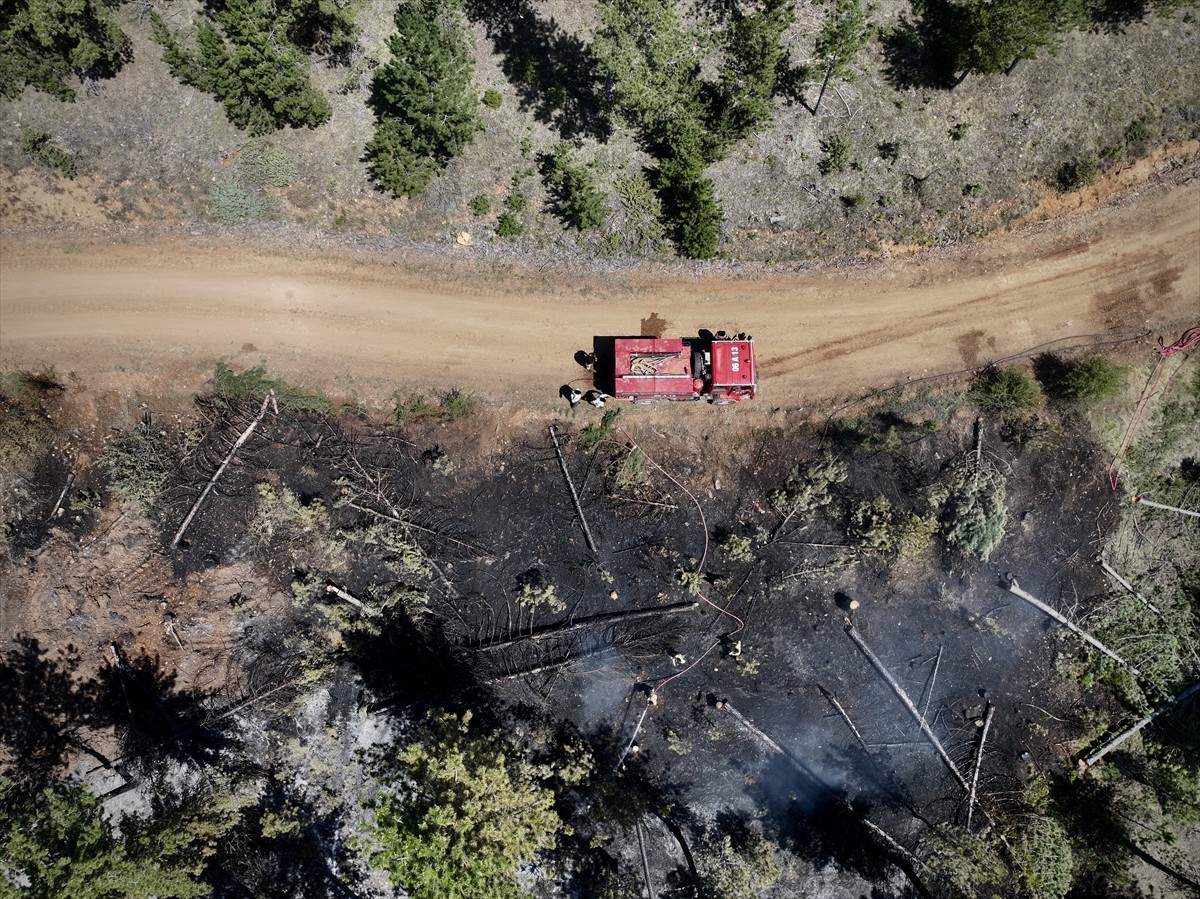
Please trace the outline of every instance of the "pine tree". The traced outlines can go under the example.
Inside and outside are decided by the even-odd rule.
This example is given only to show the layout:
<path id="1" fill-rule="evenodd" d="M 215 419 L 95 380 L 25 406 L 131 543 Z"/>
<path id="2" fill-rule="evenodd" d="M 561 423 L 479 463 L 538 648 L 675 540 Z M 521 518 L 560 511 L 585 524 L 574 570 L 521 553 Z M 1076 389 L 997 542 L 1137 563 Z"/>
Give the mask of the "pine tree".
<path id="1" fill-rule="evenodd" d="M 551 849 L 563 825 L 553 807 L 554 793 L 539 783 L 539 773 L 531 764 L 513 757 L 510 747 L 472 727 L 469 711 L 460 717 L 450 713 L 432 713 L 422 740 L 397 753 L 383 771 L 390 785 L 401 775 L 407 782 L 403 788 L 385 790 L 375 804 L 371 827 L 374 846 L 369 863 L 388 872 L 393 883 L 415 899 L 516 899 L 523 894 L 516 880 L 517 869 L 545 849 Z"/>
<path id="2" fill-rule="evenodd" d="M 83 78 L 112 77 L 130 56 L 130 41 L 99 0 L 0 0 L 0 97 L 17 98 L 28 83 L 60 100 L 73 100 L 76 92 L 66 82 L 73 75 Z"/>
<path id="3" fill-rule="evenodd" d="M 296 39 L 314 42 L 333 40 L 319 24 L 321 17 L 308 8 L 313 0 L 225 0 L 197 23 L 196 49 L 185 47 L 155 12 L 150 15 L 154 38 L 164 49 L 163 58 L 177 79 L 212 94 L 220 100 L 231 123 L 254 134 L 263 134 L 282 127 L 315 127 L 328 120 L 333 109 L 327 97 L 311 82 L 309 58 Z M 353 30 L 353 22 L 345 16 L 329 26 L 343 50 L 347 32 Z M 313 22 L 302 18 L 305 14 L 317 15 Z"/>
<path id="4" fill-rule="evenodd" d="M 20 801 L 12 788 L 0 783 L 0 897 L 39 899 L 136 899 L 155 895 L 161 899 L 187 899 L 208 894 L 210 889 L 197 879 L 195 870 L 169 853 L 161 855 L 157 846 L 131 853 L 125 842 L 116 838 L 109 823 L 103 818 L 98 800 L 85 788 L 60 783 L 49 787 L 28 801 Z M 29 886 L 13 887 L 12 882 L 26 881 Z"/>
<path id="5" fill-rule="evenodd" d="M 413 0 L 399 9 L 395 18 L 396 32 L 388 42 L 392 59 L 375 73 L 371 103 L 377 115 L 375 134 L 366 146 L 369 170 L 380 187 L 398 196 L 419 194 L 437 172 L 469 146 L 481 124 L 477 111 L 478 100 L 470 89 L 473 73 L 473 64 L 455 3 L 441 0 Z"/>

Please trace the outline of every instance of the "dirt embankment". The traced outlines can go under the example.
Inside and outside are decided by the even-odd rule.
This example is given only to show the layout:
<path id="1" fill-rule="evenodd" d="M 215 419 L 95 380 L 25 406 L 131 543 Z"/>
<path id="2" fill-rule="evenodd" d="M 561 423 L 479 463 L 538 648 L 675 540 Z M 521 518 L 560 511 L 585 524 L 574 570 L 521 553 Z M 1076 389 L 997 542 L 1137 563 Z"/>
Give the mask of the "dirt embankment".
<path id="1" fill-rule="evenodd" d="M 835 270 L 741 277 L 643 275 L 567 278 L 549 272 L 480 269 L 469 247 L 448 248 L 471 274 L 434 279 L 406 271 L 403 259 L 348 251 L 303 255 L 193 237 L 114 243 L 104 238 L 4 238 L 0 248 L 0 364 L 25 367 L 47 364 L 128 393 L 183 396 L 198 388 L 219 356 L 250 365 L 265 360 L 271 371 L 314 388 L 380 405 L 397 387 L 457 385 L 511 410 L 555 408 L 558 385 L 582 374 L 571 356 L 596 334 L 632 334 L 654 312 L 680 334 L 705 326 L 748 331 L 758 339 L 764 404 L 769 408 L 799 408 L 876 386 L 974 367 L 1053 341 L 1069 345 L 1145 330 L 1170 334 L 1200 319 L 1200 188 L 1186 171 L 1173 185 L 1145 186 L 1121 200 L 964 247 Z"/>

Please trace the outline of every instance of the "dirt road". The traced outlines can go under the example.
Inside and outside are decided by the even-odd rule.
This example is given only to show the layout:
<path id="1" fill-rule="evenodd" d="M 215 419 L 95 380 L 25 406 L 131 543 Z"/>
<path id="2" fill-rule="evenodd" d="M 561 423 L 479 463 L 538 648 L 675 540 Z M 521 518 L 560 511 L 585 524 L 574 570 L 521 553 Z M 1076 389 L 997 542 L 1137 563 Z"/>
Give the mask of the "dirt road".
<path id="1" fill-rule="evenodd" d="M 796 408 L 879 385 L 977 366 L 1060 338 L 1151 330 L 1171 336 L 1200 321 L 1200 183 L 1193 181 L 1172 187 L 1146 187 L 1123 201 L 1018 230 L 966 248 L 870 262 L 847 269 L 757 278 L 621 276 L 556 281 L 535 273 L 463 275 L 458 283 L 410 274 L 395 258 L 359 254 L 279 255 L 194 238 L 138 243 L 4 239 L 0 261 L 0 364 L 27 367 L 45 363 L 143 393 L 150 382 L 183 395 L 199 387 L 220 356 L 245 365 L 265 361 L 272 373 L 378 404 L 399 386 L 462 386 L 513 408 L 555 408 L 558 385 L 583 374 L 571 358 L 595 334 L 635 333 L 653 312 L 670 323 L 669 333 L 689 333 L 702 326 L 748 331 L 757 338 L 766 406 Z M 477 249 L 454 247 L 467 261 Z"/>

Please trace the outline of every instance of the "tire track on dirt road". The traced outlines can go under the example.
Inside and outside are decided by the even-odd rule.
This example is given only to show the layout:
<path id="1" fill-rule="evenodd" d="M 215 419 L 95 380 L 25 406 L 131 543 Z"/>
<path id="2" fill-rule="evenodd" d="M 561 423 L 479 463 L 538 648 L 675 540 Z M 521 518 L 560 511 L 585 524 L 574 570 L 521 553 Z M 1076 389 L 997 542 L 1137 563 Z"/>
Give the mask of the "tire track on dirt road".
<path id="1" fill-rule="evenodd" d="M 1153 329 L 1169 334 L 1200 320 L 1200 183 L 1145 190 L 1127 201 L 960 248 L 837 270 L 731 277 L 623 273 L 609 277 L 522 271 L 508 265 L 484 270 L 475 256 L 469 269 L 425 276 L 391 257 L 358 250 L 280 253 L 202 238 L 112 244 L 101 238 L 64 244 L 6 236 L 0 251 L 0 364 L 32 368 L 45 363 L 87 378 L 104 377 L 132 392 L 144 380 L 168 370 L 179 395 L 200 387 L 218 357 L 249 365 L 264 360 L 272 372 L 308 386 L 384 399 L 400 385 L 459 386 L 508 406 L 554 409 L 559 384 L 582 376 L 571 357 L 597 334 L 630 334 L 652 311 L 670 322 L 673 334 L 708 326 L 753 333 L 758 341 L 765 404 L 791 408 L 873 387 L 1000 358 L 1067 335 Z"/>

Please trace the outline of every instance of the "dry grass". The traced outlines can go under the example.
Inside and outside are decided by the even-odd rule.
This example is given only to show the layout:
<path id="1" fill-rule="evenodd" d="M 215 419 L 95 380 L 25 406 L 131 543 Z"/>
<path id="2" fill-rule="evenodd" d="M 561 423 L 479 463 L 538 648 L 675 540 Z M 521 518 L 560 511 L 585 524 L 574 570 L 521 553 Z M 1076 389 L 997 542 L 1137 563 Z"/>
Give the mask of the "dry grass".
<path id="1" fill-rule="evenodd" d="M 890 245 L 945 245 L 1005 223 L 1033 205 L 1039 192 L 1069 158 L 1121 147 L 1129 123 L 1146 117 L 1157 139 L 1196 136 L 1200 58 L 1192 51 L 1200 36 L 1194 15 L 1134 25 L 1124 34 L 1069 35 L 1057 56 L 1023 63 L 1012 76 L 971 77 L 955 91 L 893 87 L 879 41 L 859 57 L 860 80 L 833 84 L 817 116 L 780 97 L 774 123 L 710 168 L 727 218 L 721 253 L 728 258 L 771 261 L 831 260 Z M 396 201 L 374 191 L 360 157 L 373 121 L 366 100 L 372 67 L 384 61 L 392 9 L 389 4 L 364 3 L 359 56 L 351 69 L 318 67 L 314 76 L 333 101 L 332 121 L 316 130 L 282 131 L 271 139 L 295 159 L 299 178 L 287 188 L 260 188 L 278 199 L 262 205 L 286 221 L 347 237 L 390 236 L 439 246 L 465 230 L 492 255 L 521 256 L 535 247 L 559 260 L 609 265 L 596 257 L 629 252 L 615 184 L 651 162 L 628 129 L 596 115 L 582 124 L 568 115 L 574 107 L 510 77 L 524 31 L 511 40 L 498 34 L 486 0 L 475 0 L 470 30 L 475 39 L 477 92 L 494 89 L 503 97 L 499 109 L 480 108 L 487 128 L 421 197 Z M 140 13 L 148 4 L 129 4 L 118 12 L 133 44 L 135 62 L 70 105 L 28 89 L 19 102 L 0 102 L 0 163 L 14 171 L 28 164 L 14 145 L 21 125 L 45 130 L 78 159 L 83 184 L 94 187 L 98 207 L 111 222 L 212 222 L 211 189 L 236 166 L 247 136 L 229 124 L 215 100 L 171 79 Z M 539 176 L 524 179 L 523 237 L 507 241 L 494 237 L 496 215 L 515 175 L 526 172 L 564 136 L 576 140 L 580 162 L 594 163 L 598 186 L 608 194 L 609 224 L 580 236 L 568 232 L 546 206 Z M 525 4 L 548 56 L 561 55 L 572 39 L 589 40 L 597 24 L 595 5 L 542 2 Z M 826 6 L 801 0 L 795 24 L 785 36 L 792 66 L 806 64 Z M 845 172 L 820 174 L 821 142 L 835 134 L 845 134 L 852 148 Z M 42 224 L 42 205 L 11 201 L 5 207 L 6 222 Z M 884 29 L 898 25 L 909 6 L 901 0 L 882 0 L 873 14 Z M 198 3 L 157 4 L 175 28 L 188 27 Z M 493 214 L 477 218 L 467 205 L 477 194 L 491 198 Z"/>

